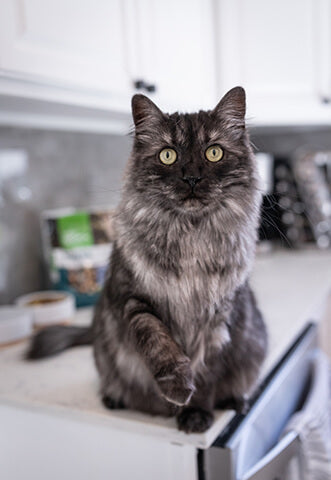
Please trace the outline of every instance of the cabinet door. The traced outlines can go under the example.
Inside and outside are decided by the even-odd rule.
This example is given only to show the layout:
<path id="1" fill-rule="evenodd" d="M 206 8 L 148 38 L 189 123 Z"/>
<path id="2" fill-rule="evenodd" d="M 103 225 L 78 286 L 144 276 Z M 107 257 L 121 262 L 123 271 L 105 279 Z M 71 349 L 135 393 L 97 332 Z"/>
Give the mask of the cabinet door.
<path id="1" fill-rule="evenodd" d="M 101 420 L 86 412 L 80 417 L 78 409 L 73 416 L 68 407 L 63 407 L 58 414 L 56 408 L 48 410 L 47 405 L 41 407 L 25 405 L 21 408 L 17 404 L 13 406 L 0 402 L 0 479 L 5 480 L 122 480 L 130 479 L 139 480 L 198 480 L 196 448 L 192 445 L 171 444 L 169 440 L 139 432 L 139 428 L 143 432 L 144 426 L 138 424 L 138 432 L 127 430 L 131 420 L 127 420 L 126 429 L 121 427 L 120 422 L 102 424 Z"/>
<path id="2" fill-rule="evenodd" d="M 331 109 L 322 103 L 330 97 L 331 80 L 330 75 L 330 46 L 331 36 L 330 31 L 331 19 L 330 2 L 326 0 L 220 0 L 218 16 L 219 76 L 221 89 L 225 90 L 237 84 L 241 84 L 246 88 L 248 96 L 249 115 L 259 123 L 298 123 L 331 119 Z"/>
<path id="3" fill-rule="evenodd" d="M 152 96 L 164 111 L 173 111 L 177 110 L 188 111 L 215 106 L 215 43 L 213 25 L 213 8 L 214 2 L 209 0 L 136 0 L 131 2 L 136 10 L 135 14 L 137 29 L 135 67 L 135 71 L 133 75 L 142 77 L 147 83 L 155 85 L 156 91 Z"/>
<path id="4" fill-rule="evenodd" d="M 80 89 L 99 94 L 103 92 L 118 97 L 128 97 L 130 82 L 127 69 L 124 24 L 121 0 L 55 0 L 2 0 L 0 10 L 0 67 L 7 74 L 17 78 L 21 77 L 44 84 L 75 89 L 75 93 Z"/>

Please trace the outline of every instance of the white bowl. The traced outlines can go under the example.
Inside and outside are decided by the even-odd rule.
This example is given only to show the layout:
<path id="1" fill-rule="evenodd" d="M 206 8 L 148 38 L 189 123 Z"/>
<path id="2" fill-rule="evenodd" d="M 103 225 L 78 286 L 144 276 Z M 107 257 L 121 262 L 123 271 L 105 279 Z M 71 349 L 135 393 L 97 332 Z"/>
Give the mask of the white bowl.
<path id="1" fill-rule="evenodd" d="M 69 293 L 60 291 L 42 291 L 40 292 L 36 292 L 22 296 L 16 299 L 16 304 L 21 307 L 31 309 L 33 316 L 33 322 L 35 326 L 46 326 L 61 323 L 66 323 L 74 316 L 75 310 L 75 301 L 74 296 Z"/>
<path id="2" fill-rule="evenodd" d="M 30 336 L 32 332 L 33 328 L 32 329 L 33 317 L 32 313 L 27 309 L 14 306 L 0 306 L 0 345 L 12 343 L 26 338 Z"/>

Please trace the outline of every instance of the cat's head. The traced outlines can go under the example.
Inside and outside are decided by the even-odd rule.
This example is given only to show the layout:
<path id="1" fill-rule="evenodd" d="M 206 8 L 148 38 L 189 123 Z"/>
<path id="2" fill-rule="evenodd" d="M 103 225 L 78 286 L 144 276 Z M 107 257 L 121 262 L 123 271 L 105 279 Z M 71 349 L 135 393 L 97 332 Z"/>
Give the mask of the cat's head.
<path id="1" fill-rule="evenodd" d="M 127 186 L 138 202 L 140 198 L 147 203 L 163 209 L 194 215 L 205 215 L 208 210 L 229 209 L 234 213 L 249 207 L 250 199 L 256 191 L 256 174 L 254 160 L 245 125 L 245 90 L 240 87 L 235 87 L 227 93 L 213 110 L 189 114 L 174 113 L 170 114 L 163 113 L 152 101 L 143 95 L 135 95 L 132 100 L 132 110 L 135 127 L 133 152 L 127 173 Z"/>

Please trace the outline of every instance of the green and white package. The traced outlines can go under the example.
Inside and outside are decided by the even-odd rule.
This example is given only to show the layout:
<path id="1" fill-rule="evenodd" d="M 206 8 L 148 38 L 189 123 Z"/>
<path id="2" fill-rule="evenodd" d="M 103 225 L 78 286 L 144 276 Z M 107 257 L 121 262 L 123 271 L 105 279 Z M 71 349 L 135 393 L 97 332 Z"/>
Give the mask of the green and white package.
<path id="1" fill-rule="evenodd" d="M 45 256 L 50 284 L 52 288 L 71 292 L 75 296 L 77 306 L 93 305 L 96 301 L 103 286 L 111 249 L 113 231 L 112 226 L 113 208 L 99 208 L 77 210 L 72 208 L 46 211 L 42 213 L 42 227 Z"/>

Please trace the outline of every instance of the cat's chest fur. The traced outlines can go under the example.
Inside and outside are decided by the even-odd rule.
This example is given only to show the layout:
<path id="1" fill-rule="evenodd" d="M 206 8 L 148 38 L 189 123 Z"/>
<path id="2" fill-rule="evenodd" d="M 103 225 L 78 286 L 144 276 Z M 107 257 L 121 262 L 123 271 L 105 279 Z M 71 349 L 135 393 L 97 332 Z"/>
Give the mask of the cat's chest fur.
<path id="1" fill-rule="evenodd" d="M 245 278 L 247 262 L 242 261 L 246 248 L 234 233 L 226 235 L 221 239 L 212 231 L 206 228 L 197 232 L 193 229 L 185 232 L 181 235 L 176 234 L 176 241 L 166 242 L 162 245 L 157 244 L 157 233 L 146 232 L 145 243 L 138 242 L 139 234 L 136 242 L 124 242 L 125 256 L 129 261 L 131 269 L 142 293 L 156 305 L 163 321 L 167 322 L 174 338 L 191 358 L 193 370 L 199 370 L 203 364 L 207 351 L 214 348 L 221 349 L 230 339 L 226 324 L 229 313 L 229 299 L 234 289 Z"/>
<path id="2" fill-rule="evenodd" d="M 246 245 L 239 236 L 233 233 L 215 239 L 215 233 L 207 229 L 197 232 L 193 229 L 184 234 L 176 236 L 176 240 L 163 245 L 158 245 L 146 235 L 146 242 L 138 248 L 128 248 L 126 255 L 130 262 L 131 267 L 138 282 L 145 291 L 156 303 L 167 304 L 171 315 L 180 322 L 182 316 L 188 315 L 192 318 L 203 315 L 208 317 L 214 315 L 215 309 L 219 308 L 223 298 L 227 297 L 241 282 L 246 272 L 247 262 L 243 260 L 246 252 Z"/>
<path id="3" fill-rule="evenodd" d="M 230 339 L 226 324 L 228 309 L 228 303 L 222 297 L 225 281 L 220 271 L 208 273 L 201 268 L 201 259 L 192 250 L 181 256 L 178 275 L 171 271 L 163 271 L 156 265 L 146 265 L 145 259 L 141 256 L 136 256 L 134 263 L 135 274 L 141 285 L 157 305 L 162 316 L 166 317 L 168 326 L 175 341 L 182 347 L 184 352 L 191 358 L 193 371 L 199 371 L 203 368 L 207 353 L 214 349 L 221 350 Z"/>
<path id="4" fill-rule="evenodd" d="M 188 316 L 192 319 L 204 315 L 210 316 L 214 314 L 214 310 L 219 305 L 222 292 L 222 277 L 220 272 L 207 273 L 201 269 L 198 260 L 193 256 L 186 261 L 183 258 L 178 266 L 178 273 L 171 270 L 163 270 L 157 265 L 150 265 L 142 255 L 134 255 L 134 262 L 133 269 L 135 276 L 138 280 L 143 291 L 152 299 L 155 304 L 160 305 L 163 310 L 168 310 L 172 319 L 181 322 Z"/>

